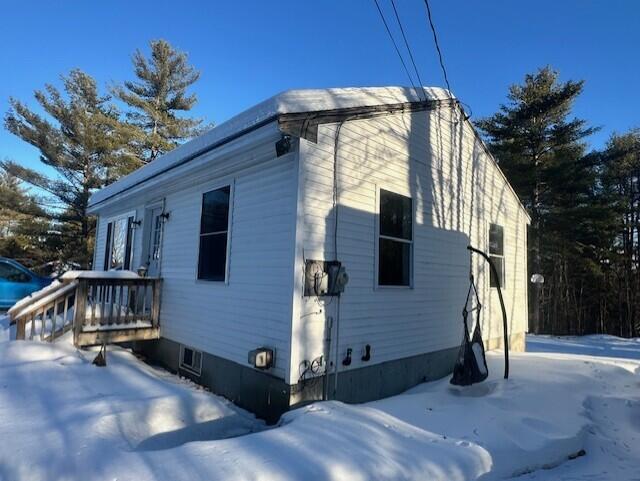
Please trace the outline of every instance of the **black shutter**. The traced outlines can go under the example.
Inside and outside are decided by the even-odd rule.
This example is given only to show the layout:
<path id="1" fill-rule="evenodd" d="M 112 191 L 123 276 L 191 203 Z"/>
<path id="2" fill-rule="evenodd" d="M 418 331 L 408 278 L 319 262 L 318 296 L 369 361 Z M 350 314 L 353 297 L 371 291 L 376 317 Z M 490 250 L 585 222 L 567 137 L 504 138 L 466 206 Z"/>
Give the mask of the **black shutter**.
<path id="1" fill-rule="evenodd" d="M 109 270 L 110 266 L 111 249 L 112 235 L 112 230 L 113 224 L 108 222 L 107 230 L 105 247 L 104 264 L 104 271 Z"/>
<path id="2" fill-rule="evenodd" d="M 133 235 L 133 224 L 134 218 L 132 217 L 128 217 L 127 227 L 126 244 L 125 253 L 124 266 L 124 270 L 130 270 L 131 266 L 132 239 Z"/>

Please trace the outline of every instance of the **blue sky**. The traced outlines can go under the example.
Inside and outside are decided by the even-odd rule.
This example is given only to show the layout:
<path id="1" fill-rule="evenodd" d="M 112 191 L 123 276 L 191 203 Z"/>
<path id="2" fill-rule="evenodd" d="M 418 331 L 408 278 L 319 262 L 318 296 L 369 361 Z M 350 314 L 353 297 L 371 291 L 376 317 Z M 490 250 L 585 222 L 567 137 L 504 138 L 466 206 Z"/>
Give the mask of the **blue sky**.
<path id="1" fill-rule="evenodd" d="M 104 89 L 111 83 L 131 78 L 130 56 L 137 47 L 145 50 L 150 39 L 163 38 L 190 54 L 190 61 L 203 73 L 194 90 L 200 98 L 194 114 L 218 123 L 277 92 L 291 88 L 386 85 L 408 85 L 408 80 L 388 38 L 372 0 L 258 1 L 102 1 L 37 1 L 22 0 L 3 3 L 3 27 L 0 31 L 0 113 L 7 112 L 9 95 L 36 106 L 31 92 L 49 82 L 58 83 L 59 75 L 77 66 L 96 77 Z M 586 79 L 585 92 L 576 106 L 575 113 L 603 130 L 589 139 L 592 147 L 601 147 L 612 132 L 639 126 L 640 46 L 640 1 L 537 0 L 532 2 L 498 0 L 430 0 L 453 92 L 471 107 L 475 118 L 492 114 L 505 99 L 508 86 L 547 63 L 559 70 L 563 79 Z M 422 0 L 395 0 L 425 85 L 443 84 Z M 11 158 L 32 166 L 38 166 L 38 152 L 1 128 L 0 133 L 0 158 Z M 397 28 L 388 0 L 379 0 L 395 33 Z"/>

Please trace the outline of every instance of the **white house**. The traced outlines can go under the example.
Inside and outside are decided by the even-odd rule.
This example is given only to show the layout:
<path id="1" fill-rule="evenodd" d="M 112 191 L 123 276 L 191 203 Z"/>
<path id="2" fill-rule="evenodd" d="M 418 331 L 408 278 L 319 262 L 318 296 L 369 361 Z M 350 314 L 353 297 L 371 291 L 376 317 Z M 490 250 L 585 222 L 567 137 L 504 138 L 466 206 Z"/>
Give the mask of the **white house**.
<path id="1" fill-rule="evenodd" d="M 240 405 L 270 419 L 301 402 L 324 397 L 356 403 L 395 394 L 425 380 L 450 374 L 462 337 L 461 312 L 468 287 L 470 268 L 469 244 L 489 252 L 500 269 L 508 317 L 511 349 L 524 350 L 524 333 L 527 328 L 527 213 L 457 102 L 444 89 L 383 87 L 288 91 L 270 98 L 91 196 L 89 211 L 99 217 L 93 269 L 148 269 L 148 277 L 162 277 L 158 340 L 139 341 L 135 347 L 152 359 L 189 376 Z M 502 321 L 497 295 L 486 263 L 474 257 L 472 267 L 483 301 L 482 329 L 489 348 L 501 347 Z M 326 295 L 342 288 L 341 295 Z"/>

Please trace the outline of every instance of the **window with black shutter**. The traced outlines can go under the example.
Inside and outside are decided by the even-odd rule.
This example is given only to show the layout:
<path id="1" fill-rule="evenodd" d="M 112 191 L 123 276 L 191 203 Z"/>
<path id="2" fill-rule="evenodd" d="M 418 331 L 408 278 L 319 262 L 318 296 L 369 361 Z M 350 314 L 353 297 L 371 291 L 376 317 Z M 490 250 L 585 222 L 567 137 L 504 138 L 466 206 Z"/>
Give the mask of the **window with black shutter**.
<path id="1" fill-rule="evenodd" d="M 108 223 L 107 228 L 105 247 L 104 270 L 131 270 L 131 265 L 132 250 L 133 228 L 134 216 L 123 216 Z"/>

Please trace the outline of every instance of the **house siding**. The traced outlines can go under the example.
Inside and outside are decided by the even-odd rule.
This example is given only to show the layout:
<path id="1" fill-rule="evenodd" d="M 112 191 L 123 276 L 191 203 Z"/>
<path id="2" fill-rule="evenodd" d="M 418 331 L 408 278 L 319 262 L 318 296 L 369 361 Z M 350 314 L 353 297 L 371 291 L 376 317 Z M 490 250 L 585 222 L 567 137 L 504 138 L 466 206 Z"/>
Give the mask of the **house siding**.
<path id="1" fill-rule="evenodd" d="M 273 347 L 276 351 L 276 366 L 273 373 L 283 378 L 288 367 L 291 309 L 290 305 L 292 258 L 294 224 L 292 220 L 295 208 L 293 155 L 255 171 L 204 184 L 167 196 L 166 203 L 172 219 L 165 225 L 162 259 L 163 295 L 161 313 L 162 336 L 233 361 L 246 365 L 248 351 L 261 346 Z M 229 258 L 227 282 L 210 282 L 197 280 L 200 211 L 203 193 L 209 190 L 233 183 Z"/>
<path id="2" fill-rule="evenodd" d="M 302 297 L 302 278 L 298 275 L 294 292 L 293 331 L 290 383 L 297 383 L 301 362 L 322 356 L 327 317 L 333 318 L 331 362 L 337 362 L 340 370 L 353 369 L 455 347 L 462 339 L 461 312 L 468 287 L 469 264 L 468 243 L 488 252 L 489 223 L 495 222 L 504 226 L 506 274 L 505 299 L 511 334 L 525 332 L 527 324 L 526 287 L 526 230 L 528 219 L 509 185 L 466 121 L 454 122 L 449 110 L 398 113 L 370 119 L 344 122 L 340 131 L 337 174 L 339 187 L 338 227 L 338 258 L 348 270 L 350 281 L 340 300 Z M 300 150 L 298 233 L 296 266 L 298 271 L 307 259 L 334 259 L 333 161 L 336 124 L 320 126 L 317 144 L 302 140 Z M 411 288 L 380 288 L 376 286 L 377 228 L 377 195 L 380 187 L 413 198 L 414 214 L 413 279 Z M 502 336 L 502 317 L 496 291 L 489 287 L 487 265 L 475 255 L 473 269 L 484 305 L 482 326 L 484 337 L 491 340 Z M 367 362 L 360 360 L 366 343 L 372 346 L 372 359 Z M 351 366 L 343 367 L 341 361 L 349 347 L 353 350 Z M 335 344 L 339 304 L 339 344 L 336 357 Z"/>
<path id="3" fill-rule="evenodd" d="M 291 300 L 296 200 L 297 151 L 276 158 L 274 142 L 281 136 L 273 124 L 245 137 L 207 156 L 206 160 L 197 159 L 163 178 L 149 182 L 138 192 L 112 200 L 108 205 L 98 209 L 99 227 L 96 243 L 96 269 L 103 269 L 106 225 L 111 216 L 136 210 L 138 219 L 142 219 L 149 204 L 164 200 L 169 217 L 164 226 L 161 256 L 161 275 L 163 282 L 160 316 L 161 336 L 173 342 L 184 344 L 249 368 L 247 361 L 248 351 L 263 346 L 275 349 L 275 367 L 267 373 L 285 380 L 290 364 Z M 227 185 L 232 185 L 228 259 L 228 277 L 226 282 L 213 282 L 197 280 L 200 216 L 203 193 Z M 143 228 L 135 231 L 133 269 L 143 263 Z"/>

